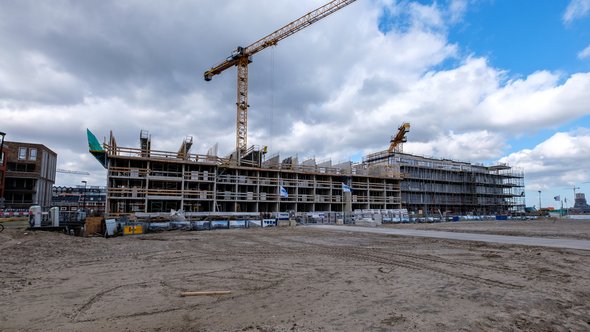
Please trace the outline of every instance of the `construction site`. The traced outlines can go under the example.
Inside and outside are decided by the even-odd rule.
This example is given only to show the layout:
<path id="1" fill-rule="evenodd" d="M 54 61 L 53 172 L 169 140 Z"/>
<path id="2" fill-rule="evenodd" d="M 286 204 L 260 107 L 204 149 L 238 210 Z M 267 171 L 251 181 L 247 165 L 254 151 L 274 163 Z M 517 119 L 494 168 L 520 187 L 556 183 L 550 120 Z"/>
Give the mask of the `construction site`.
<path id="1" fill-rule="evenodd" d="M 398 139 L 392 139 L 390 150 L 368 155 L 359 163 L 348 162 L 336 164 L 308 159 L 300 162 L 294 157 L 266 156 L 266 149 L 253 146 L 241 153 L 239 160 L 235 153 L 227 157 L 219 157 L 215 148 L 202 155 L 190 153 L 192 138 L 185 139 L 177 152 L 155 151 L 151 149 L 151 137 L 147 131 L 141 131 L 138 148 L 119 147 L 112 132 L 108 143 L 98 146 L 90 131 L 91 151 L 108 170 L 107 191 L 107 213 L 113 216 L 137 213 L 152 213 L 181 210 L 187 213 L 212 212 L 242 212 L 257 213 L 280 212 L 351 212 L 357 210 L 381 210 L 406 209 L 413 214 L 428 215 L 495 215 L 518 214 L 524 212 L 524 173 L 506 165 L 484 166 L 455 161 L 421 157 L 399 152 L 410 124 L 402 125 Z"/>
<path id="2" fill-rule="evenodd" d="M 179 138 L 178 149 L 163 151 L 152 148 L 152 136 L 148 130 L 140 130 L 137 146 L 120 146 L 112 130 L 102 142 L 87 128 L 88 151 L 106 171 L 105 183 L 89 187 L 86 178 L 75 186 L 55 186 L 55 172 L 91 175 L 81 170 L 57 169 L 57 154 L 42 145 L 8 141 L 8 164 L 3 156 L 4 133 L 0 131 L 0 183 L 12 184 L 0 190 L 16 208 L 0 226 L 0 331 L 400 331 L 588 331 L 590 327 L 590 220 L 525 215 L 525 170 L 502 163 L 488 165 L 459 160 L 416 155 L 403 147 L 411 138 L 409 122 L 391 124 L 392 132 L 383 133 L 383 149 L 346 162 L 298 157 L 307 151 L 284 156 L 272 152 L 272 146 L 248 145 L 248 67 L 254 55 L 355 2 L 351 0 L 333 0 L 248 45 L 235 48 L 228 57 L 202 74 L 206 82 L 235 66 L 237 72 L 236 129 L 235 146 L 222 152 L 214 141 L 208 151 L 193 151 L 194 140 L 191 136 Z M 576 195 L 575 210 L 583 214 L 590 210 L 583 193 Z M 53 185 L 53 207 L 37 197 L 50 197 Z"/>
<path id="3" fill-rule="evenodd" d="M 89 150 L 108 171 L 106 212 L 108 216 L 137 213 L 152 213 L 181 210 L 188 213 L 204 213 L 351 212 L 357 210 L 406 210 L 415 215 L 444 217 L 448 215 L 504 215 L 524 213 L 524 175 L 522 170 L 516 170 L 507 165 L 486 166 L 451 160 L 444 160 L 401 154 L 411 124 L 403 123 L 391 141 L 388 149 L 365 157 L 361 162 L 346 162 L 334 164 L 330 161 L 302 160 L 292 156 L 267 155 L 268 146 L 248 146 L 248 66 L 253 60 L 254 55 L 351 4 L 355 0 L 337 0 L 328 3 L 291 22 L 246 47 L 238 46 L 225 60 L 205 71 L 203 77 L 207 82 L 232 67 L 237 67 L 236 133 L 235 150 L 224 156 L 219 156 L 216 145 L 205 154 L 191 154 L 192 137 L 186 137 L 177 152 L 155 151 L 151 150 L 151 137 L 147 131 L 141 131 L 139 148 L 118 146 L 112 131 L 108 141 L 101 144 L 88 129 Z"/>
<path id="4" fill-rule="evenodd" d="M 299 162 L 292 157 L 281 160 L 278 155 L 266 159 L 264 150 L 250 148 L 240 160 L 220 157 L 213 153 L 202 155 L 188 153 L 191 145 L 190 140 L 184 141 L 179 151 L 175 153 L 149 150 L 150 139 L 147 134 L 141 137 L 141 149 L 117 147 L 112 137 L 104 152 L 108 161 L 108 188 L 107 205 L 109 213 L 120 214 L 139 212 L 158 212 L 174 210 L 190 212 L 274 212 L 351 211 L 355 209 L 401 209 L 399 168 L 389 165 L 373 165 L 347 163 L 334 165 L 329 162 L 319 163 L 312 159 Z M 343 185 L 352 188 L 347 191 Z"/>

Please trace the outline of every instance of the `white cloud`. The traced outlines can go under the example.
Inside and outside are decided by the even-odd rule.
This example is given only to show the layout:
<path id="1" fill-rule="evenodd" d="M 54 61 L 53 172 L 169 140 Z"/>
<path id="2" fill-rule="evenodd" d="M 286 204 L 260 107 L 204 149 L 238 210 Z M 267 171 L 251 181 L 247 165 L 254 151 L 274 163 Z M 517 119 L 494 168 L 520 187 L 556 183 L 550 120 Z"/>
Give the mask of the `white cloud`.
<path id="1" fill-rule="evenodd" d="M 578 56 L 579 59 L 585 59 L 589 57 L 590 57 L 590 46 L 589 44 L 586 48 L 579 52 L 577 56 Z"/>
<path id="2" fill-rule="evenodd" d="M 450 5 L 449 3 L 448 13 L 450 20 L 451 23 L 455 23 L 461 21 L 464 15 L 467 10 L 468 5 L 468 1 L 466 0 L 451 0 Z"/>
<path id="3" fill-rule="evenodd" d="M 484 130 L 457 134 L 452 131 L 439 135 L 434 139 L 430 141 L 421 143 L 410 142 L 405 145 L 405 151 L 420 155 L 429 156 L 434 156 L 456 160 L 475 162 L 488 159 L 495 156 L 500 156 L 502 152 L 506 147 L 505 139 L 500 134 L 489 132 Z"/>
<path id="4" fill-rule="evenodd" d="M 588 180 L 590 175 L 587 165 L 590 164 L 590 129 L 583 128 L 570 132 L 558 132 L 546 140 L 540 143 L 531 149 L 525 149 L 513 153 L 499 160 L 500 161 L 523 168 L 525 171 L 527 181 L 530 189 L 538 190 L 552 188 L 562 188 L 568 185 L 578 184 Z"/>
<path id="5" fill-rule="evenodd" d="M 577 19 L 581 18 L 587 15 L 590 10 L 590 0 L 571 0 L 566 9 L 564 13 L 562 18 L 564 22 L 568 24 Z"/>
<path id="6" fill-rule="evenodd" d="M 477 108 L 480 117 L 485 119 L 488 126 L 501 130 L 513 130 L 513 132 L 524 133 L 531 132 L 532 128 L 547 127 L 552 127 L 589 114 L 590 95 L 586 92 L 590 90 L 590 73 L 580 73 L 572 75 L 562 84 L 558 75 L 545 71 L 533 73 L 524 79 L 512 80 L 484 98 Z"/>
<path id="7" fill-rule="evenodd" d="M 400 123 L 408 120 L 413 125 L 405 151 L 412 153 L 476 161 L 500 158 L 511 137 L 535 133 L 539 128 L 555 127 L 589 114 L 590 73 L 579 73 L 566 77 L 542 70 L 525 78 L 515 78 L 476 55 L 461 57 L 460 45 L 450 43 L 446 35 L 448 21 L 459 20 L 466 10 L 466 1 L 452 1 L 449 7 L 383 1 L 359 1 L 283 41 L 278 46 L 256 54 L 249 68 L 249 144 L 270 145 L 271 152 L 342 161 L 359 154 L 385 149 Z M 112 128 L 120 146 L 137 147 L 140 129 L 151 131 L 154 149 L 176 150 L 186 135 L 195 136 L 194 153 L 203 153 L 218 141 L 221 155 L 229 154 L 235 142 L 235 69 L 230 69 L 208 82 L 203 81 L 202 72 L 225 58 L 238 44 L 243 46 L 318 6 L 316 1 L 282 1 L 280 6 L 269 6 L 266 0 L 181 2 L 171 5 L 140 1 L 114 2 L 85 2 L 72 7 L 68 1 L 54 1 L 50 6 L 23 0 L 4 7 L 0 15 L 0 118 L 8 139 L 40 142 L 56 150 L 60 168 L 86 170 L 100 175 L 100 166 L 86 151 L 85 128 L 90 128 L 101 140 Z M 403 27 L 394 27 L 385 35 L 377 29 L 383 5 L 402 13 Z"/>
<path id="8" fill-rule="evenodd" d="M 412 18 L 412 25 L 415 27 L 427 28 L 429 27 L 436 28 L 440 28 L 444 27 L 444 22 L 441 11 L 437 7 L 435 3 L 431 4 L 430 6 L 424 5 L 415 2 L 409 3 L 409 11 Z"/>
<path id="9" fill-rule="evenodd" d="M 585 105 L 590 104 L 590 96 L 586 93 L 590 88 L 590 74 L 575 74 L 562 82 L 558 75 L 547 72 L 537 72 L 525 78 L 505 82 L 506 72 L 492 68 L 483 58 L 468 58 L 464 63 L 454 69 L 427 72 L 420 76 L 396 78 L 396 69 L 389 71 L 386 66 L 380 67 L 382 71 L 377 77 L 362 73 L 355 73 L 334 98 L 320 107 L 323 111 L 323 118 L 312 121 L 300 121 L 292 132 L 303 133 L 306 138 L 316 137 L 314 146 L 326 146 L 326 153 L 333 151 L 343 151 L 345 156 L 353 153 L 341 150 L 338 145 L 367 152 L 383 148 L 389 136 L 402 121 L 412 122 L 412 131 L 408 139 L 415 144 L 408 144 L 406 151 L 410 152 L 456 158 L 463 157 L 473 160 L 482 159 L 487 160 L 500 157 L 507 138 L 519 135 L 535 133 L 539 128 L 553 127 L 576 119 L 590 113 Z M 441 149 L 441 134 L 455 130 L 470 138 L 473 144 L 454 151 Z M 290 137 L 289 142 L 293 148 L 307 144 L 299 144 L 297 137 Z M 492 132 L 495 148 L 482 148 L 490 138 Z M 346 132 L 346 138 L 336 138 L 342 132 Z M 280 151 L 294 151 L 283 145 Z"/>

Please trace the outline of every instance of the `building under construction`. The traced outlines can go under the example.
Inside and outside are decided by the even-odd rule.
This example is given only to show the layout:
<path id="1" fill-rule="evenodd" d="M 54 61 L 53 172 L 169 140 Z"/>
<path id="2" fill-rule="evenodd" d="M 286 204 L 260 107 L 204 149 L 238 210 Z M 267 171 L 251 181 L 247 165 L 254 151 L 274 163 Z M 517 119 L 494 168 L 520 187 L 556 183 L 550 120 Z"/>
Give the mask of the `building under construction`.
<path id="1" fill-rule="evenodd" d="M 334 165 L 330 162 L 317 163 L 313 158 L 298 163 L 297 158 L 291 157 L 281 160 L 278 155 L 267 158 L 264 149 L 250 148 L 239 163 L 232 157 L 219 157 L 213 148 L 205 155 L 188 153 L 193 140 L 189 138 L 182 143 L 178 152 L 155 151 L 151 149 L 151 137 L 142 131 L 139 148 L 126 148 L 117 146 L 113 135 L 103 147 L 89 135 L 90 150 L 108 170 L 107 203 L 107 213 L 111 215 L 141 212 L 168 212 L 172 210 L 183 210 L 187 212 L 274 212 L 351 211 L 357 209 L 399 209 L 401 205 L 400 176 L 399 169 L 391 165 L 368 165 L 364 163 L 355 164 L 350 162 Z"/>
<path id="2" fill-rule="evenodd" d="M 523 213 L 525 208 L 524 185 L 524 172 L 520 169 L 514 168 L 504 164 L 489 166 L 445 159 L 430 158 L 398 152 L 391 154 L 385 151 L 366 156 L 363 160 L 367 165 L 382 164 L 393 165 L 400 170 L 403 177 L 401 182 L 402 206 L 412 213 L 431 215 L 451 214 L 460 215 L 472 214 L 477 215 L 512 214 Z"/>
<path id="3" fill-rule="evenodd" d="M 505 214 L 524 210 L 523 174 L 505 165 L 487 167 L 461 162 L 420 157 L 403 153 L 386 151 L 367 156 L 359 163 L 347 162 L 333 165 L 330 161 L 317 163 L 314 159 L 299 161 L 294 157 L 267 156 L 265 148 L 249 148 L 240 160 L 234 156 L 219 157 L 214 147 L 204 155 L 190 153 L 192 138 L 185 139 L 177 152 L 156 151 L 151 149 L 151 137 L 147 132 L 141 131 L 139 148 L 118 147 L 113 135 L 102 145 L 88 132 L 90 151 L 108 169 L 106 213 L 110 215 L 162 212 L 181 210 L 188 212 L 333 212 L 363 209 L 392 209 L 407 208 L 410 212 L 426 214 Z"/>
<path id="4" fill-rule="evenodd" d="M 118 147 L 112 133 L 108 142 L 103 146 L 88 132 L 90 151 L 108 170 L 106 210 L 108 214 L 144 213 L 183 210 L 189 212 L 332 212 L 368 209 L 390 210 L 405 207 L 416 213 L 472 213 L 485 214 L 515 212 L 521 206 L 515 200 L 515 188 L 522 188 L 522 174 L 513 174 L 508 166 L 485 167 L 451 161 L 427 159 L 403 154 L 395 147 L 404 142 L 410 127 L 409 123 L 403 123 L 387 151 L 370 156 L 359 163 L 346 162 L 333 165 L 330 161 L 317 163 L 314 159 L 300 161 L 295 157 L 266 156 L 266 148 L 248 148 L 247 139 L 248 121 L 248 66 L 254 55 L 356 1 L 354 0 L 334 0 L 304 15 L 245 47 L 237 47 L 221 62 L 204 72 L 203 77 L 208 81 L 230 68 L 237 67 L 236 134 L 236 149 L 229 157 L 219 157 L 215 148 L 202 155 L 189 153 L 193 138 L 184 139 L 177 153 L 151 150 L 151 140 L 147 131 L 140 134 L 140 148 L 126 148 Z"/>

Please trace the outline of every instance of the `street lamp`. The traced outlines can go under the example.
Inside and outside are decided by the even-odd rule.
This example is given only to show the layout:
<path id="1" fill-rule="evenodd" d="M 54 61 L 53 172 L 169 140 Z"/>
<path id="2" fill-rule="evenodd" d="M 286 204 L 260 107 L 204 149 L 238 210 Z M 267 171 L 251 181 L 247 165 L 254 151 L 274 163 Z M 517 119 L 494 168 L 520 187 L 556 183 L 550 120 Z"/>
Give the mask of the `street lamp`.
<path id="1" fill-rule="evenodd" d="M 543 191 L 539 190 L 538 189 L 539 197 L 539 212 L 541 209 L 541 192 Z"/>
<path id="2" fill-rule="evenodd" d="M 83 201 L 83 209 L 85 213 L 86 211 L 86 190 L 87 182 L 86 180 L 82 180 L 84 181 L 80 181 L 84 184 Z"/>
<path id="3" fill-rule="evenodd" d="M 4 157 L 3 159 L 2 154 L 3 148 L 4 138 L 6 134 L 7 133 L 1 132 L 0 133 L 0 159 L 2 162 L 1 161 L 0 166 L 2 166 L 4 162 Z"/>

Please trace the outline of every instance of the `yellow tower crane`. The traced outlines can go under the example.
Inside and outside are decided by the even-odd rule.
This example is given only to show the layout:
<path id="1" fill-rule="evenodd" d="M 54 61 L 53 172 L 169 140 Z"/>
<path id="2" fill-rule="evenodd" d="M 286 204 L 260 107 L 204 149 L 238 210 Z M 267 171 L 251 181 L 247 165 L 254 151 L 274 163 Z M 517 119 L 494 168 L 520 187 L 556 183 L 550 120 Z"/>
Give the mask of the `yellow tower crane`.
<path id="1" fill-rule="evenodd" d="M 247 148 L 247 125 L 248 97 L 248 64 L 252 62 L 252 56 L 270 46 L 274 46 L 280 41 L 348 5 L 357 0 L 334 0 L 306 14 L 246 47 L 237 47 L 226 60 L 204 72 L 204 79 L 209 82 L 214 76 L 219 74 L 229 68 L 234 66 L 238 66 L 237 75 L 237 113 L 236 146 L 237 159 L 239 160 Z"/>
<path id="2" fill-rule="evenodd" d="M 388 153 L 399 152 L 403 152 L 403 143 L 407 142 L 407 139 L 405 135 L 410 131 L 410 123 L 406 122 L 405 122 L 398 128 L 398 132 L 396 136 L 391 139 L 389 148 L 388 149 Z"/>

